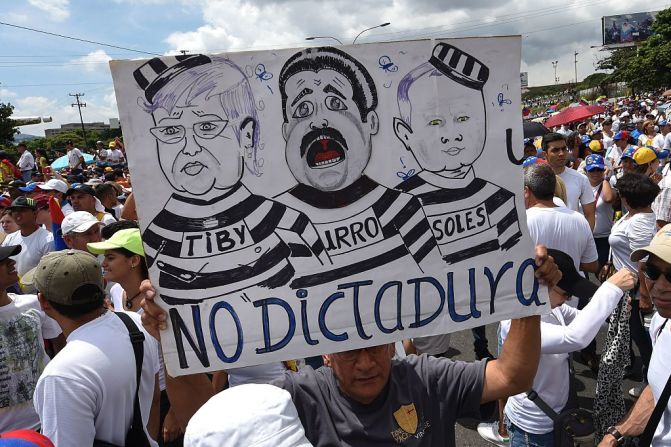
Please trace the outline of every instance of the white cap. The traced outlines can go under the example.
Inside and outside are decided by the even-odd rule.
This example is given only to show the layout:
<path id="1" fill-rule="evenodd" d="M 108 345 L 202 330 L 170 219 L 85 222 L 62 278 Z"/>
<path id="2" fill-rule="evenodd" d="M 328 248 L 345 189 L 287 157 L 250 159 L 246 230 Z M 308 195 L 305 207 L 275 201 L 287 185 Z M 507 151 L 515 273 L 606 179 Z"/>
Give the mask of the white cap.
<path id="1" fill-rule="evenodd" d="M 620 114 L 619 118 L 629 117 L 630 115 L 628 111 L 626 111 L 621 114 Z"/>
<path id="2" fill-rule="evenodd" d="M 95 224 L 101 223 L 91 213 L 84 211 L 76 211 L 66 215 L 61 224 L 61 230 L 63 235 L 67 235 L 71 233 L 81 233 L 86 231 L 91 228 Z"/>
<path id="3" fill-rule="evenodd" d="M 50 179 L 45 183 L 37 186 L 43 190 L 55 190 L 60 192 L 64 194 L 68 191 L 68 185 L 64 181 L 57 179 Z"/>
<path id="4" fill-rule="evenodd" d="M 287 390 L 265 384 L 246 384 L 233 387 L 217 394 L 198 410 L 190 420 L 185 432 L 184 447 L 231 447 L 235 446 L 258 447 L 312 447 L 311 443 L 307 440 L 296 409 Z"/>

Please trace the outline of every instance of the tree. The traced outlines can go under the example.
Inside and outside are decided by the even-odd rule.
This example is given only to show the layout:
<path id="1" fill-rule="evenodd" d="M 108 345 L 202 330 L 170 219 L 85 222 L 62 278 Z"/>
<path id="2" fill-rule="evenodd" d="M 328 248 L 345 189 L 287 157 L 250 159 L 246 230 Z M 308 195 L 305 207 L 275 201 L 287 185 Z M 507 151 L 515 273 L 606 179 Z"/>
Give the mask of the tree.
<path id="1" fill-rule="evenodd" d="M 625 81 L 634 91 L 653 90 L 665 86 L 671 85 L 671 7 L 658 12 L 651 28 L 652 34 L 647 40 L 635 47 L 622 48 L 613 50 L 610 56 L 599 62 L 599 69 L 613 69 L 611 81 Z"/>
<path id="2" fill-rule="evenodd" d="M 15 126 L 11 118 L 14 108 L 10 103 L 0 103 L 0 145 L 8 146 L 12 144 L 14 140 L 14 136 L 18 131 Z"/>

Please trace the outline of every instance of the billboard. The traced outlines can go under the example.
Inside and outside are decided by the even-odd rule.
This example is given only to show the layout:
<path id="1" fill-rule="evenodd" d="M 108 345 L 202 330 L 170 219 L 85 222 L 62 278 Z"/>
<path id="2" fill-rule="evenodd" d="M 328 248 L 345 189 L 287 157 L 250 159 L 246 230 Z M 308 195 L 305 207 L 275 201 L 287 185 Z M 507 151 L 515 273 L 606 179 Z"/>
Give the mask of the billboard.
<path id="1" fill-rule="evenodd" d="M 528 72 L 521 72 L 520 75 L 521 88 L 527 88 L 528 86 Z"/>
<path id="2" fill-rule="evenodd" d="M 657 12 L 647 12 L 609 16 L 602 17 L 602 24 L 603 46 L 612 48 L 619 47 L 632 46 L 647 39 L 652 33 L 652 25 Z"/>

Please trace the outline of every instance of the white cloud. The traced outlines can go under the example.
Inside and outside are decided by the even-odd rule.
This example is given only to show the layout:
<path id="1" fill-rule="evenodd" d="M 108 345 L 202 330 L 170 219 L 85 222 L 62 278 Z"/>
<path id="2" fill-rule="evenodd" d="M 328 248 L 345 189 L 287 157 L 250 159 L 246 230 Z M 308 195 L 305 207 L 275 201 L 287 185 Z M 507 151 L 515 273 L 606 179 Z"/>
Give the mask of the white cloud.
<path id="1" fill-rule="evenodd" d="M 7 102 L 7 99 L 14 98 L 17 96 L 16 92 L 4 88 L 0 88 L 0 102 Z"/>
<path id="2" fill-rule="evenodd" d="M 28 0 L 31 5 L 49 14 L 51 20 L 58 21 L 62 21 L 66 19 L 70 16 L 69 5 L 69 0 Z"/>
<path id="3" fill-rule="evenodd" d="M 88 72 L 110 73 L 108 62 L 112 59 L 104 50 L 99 49 L 89 53 L 86 55 L 77 59 L 72 60 L 71 62 L 79 65 L 83 65 L 83 69 Z"/>

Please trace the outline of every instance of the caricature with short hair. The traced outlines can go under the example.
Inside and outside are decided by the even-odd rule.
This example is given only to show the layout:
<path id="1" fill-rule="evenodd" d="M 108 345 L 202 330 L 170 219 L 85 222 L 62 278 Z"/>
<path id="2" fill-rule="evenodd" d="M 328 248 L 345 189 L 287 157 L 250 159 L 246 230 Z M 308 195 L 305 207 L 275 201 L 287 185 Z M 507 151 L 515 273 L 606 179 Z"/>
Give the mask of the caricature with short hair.
<path id="1" fill-rule="evenodd" d="M 134 78 L 145 94 L 138 102 L 147 113 L 151 113 L 155 125 L 150 130 L 156 141 L 156 149 L 161 170 L 173 189 L 171 197 L 143 234 L 148 264 L 155 264 L 160 272 L 158 283 L 162 298 L 169 303 L 192 302 L 194 297 L 213 298 L 254 286 L 273 288 L 288 284 L 298 267 L 293 264 L 320 266 L 329 261 L 323 245 L 310 221 L 304 214 L 272 200 L 251 193 L 242 182 L 245 169 L 253 175 L 260 175 L 258 152 L 260 129 L 255 103 L 247 77 L 232 61 L 222 57 L 199 55 L 183 55 L 152 59 L 134 71 Z"/>
<path id="2" fill-rule="evenodd" d="M 439 42 L 434 48 L 430 60 L 407 73 L 398 84 L 397 95 L 400 118 L 394 118 L 394 131 L 397 137 L 412 154 L 421 168 L 418 174 L 399 184 L 397 188 L 418 198 L 427 216 L 434 236 L 444 260 L 450 264 L 487 253 L 512 248 L 521 238 L 514 193 L 476 176 L 473 165 L 483 152 L 486 140 L 486 115 L 483 88 L 489 77 L 489 69 L 476 58 L 449 44 Z"/>
<path id="3" fill-rule="evenodd" d="M 376 269 L 402 259 L 409 259 L 421 267 L 439 260 L 439 252 L 417 198 L 381 185 L 364 174 L 371 156 L 372 138 L 378 131 L 377 92 L 373 79 L 363 65 L 347 53 L 333 47 L 308 48 L 295 54 L 284 65 L 279 76 L 279 89 L 281 94 L 284 123 L 282 129 L 286 145 L 286 162 L 298 185 L 276 197 L 280 201 L 305 213 L 315 225 L 333 265 L 330 269 L 295 279 L 292 287 L 305 287 L 337 280 L 359 273 Z"/>

